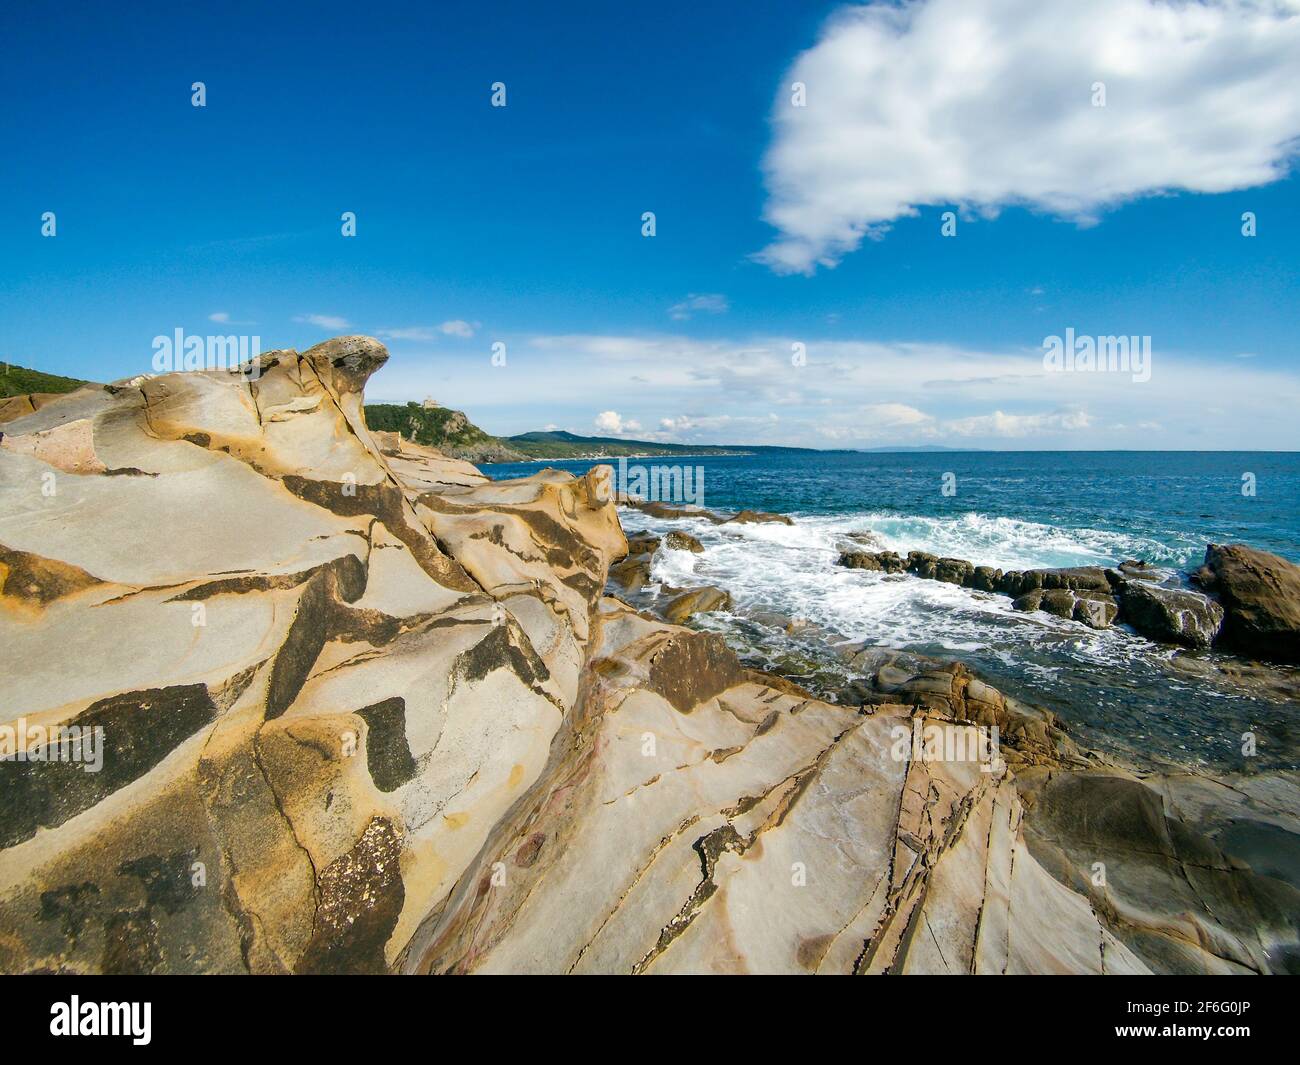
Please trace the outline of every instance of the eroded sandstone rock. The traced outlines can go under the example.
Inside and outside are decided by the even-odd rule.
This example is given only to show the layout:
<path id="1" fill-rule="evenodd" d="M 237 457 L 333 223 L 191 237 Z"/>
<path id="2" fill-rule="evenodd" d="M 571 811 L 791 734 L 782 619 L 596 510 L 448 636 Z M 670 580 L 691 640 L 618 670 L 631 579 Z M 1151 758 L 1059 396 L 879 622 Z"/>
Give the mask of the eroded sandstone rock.
<path id="1" fill-rule="evenodd" d="M 660 625 L 608 599 L 603 607 L 588 715 L 551 762 L 542 788 L 485 849 L 475 877 L 426 928 L 401 963 L 404 971 L 586 973 L 1143 972 L 1146 966 L 1099 924 L 1082 896 L 1051 879 L 1028 852 L 1022 831 L 1023 809 L 1004 770 L 985 771 L 978 761 L 917 759 L 913 739 L 926 733 L 939 746 L 979 734 L 976 726 L 942 721 L 892 703 L 868 715 L 766 685 L 742 670 L 716 672 L 729 655 L 706 636 Z M 663 691 L 656 680 L 671 649 L 684 643 L 707 650 L 694 661 L 715 664 L 691 690 Z"/>
<path id="2" fill-rule="evenodd" d="M 1188 775 L 1141 780 L 1125 773 L 1087 773 L 1034 770 L 1022 774 L 1021 785 L 1030 812 L 1025 823 L 1030 852 L 1059 880 L 1085 895 L 1106 926 L 1154 971 L 1185 974 L 1284 973 L 1295 968 L 1297 939 L 1300 935 L 1300 897 L 1294 868 L 1277 875 L 1261 875 L 1232 853 L 1246 853 L 1259 864 L 1258 848 L 1287 847 L 1297 853 L 1296 819 L 1219 783 Z M 1179 814 L 1192 807 L 1203 825 L 1212 812 L 1235 828 L 1211 836 L 1180 819 Z"/>
<path id="3" fill-rule="evenodd" d="M 258 377 L 220 372 L 173 375 L 52 398 L 6 419 L 0 459 L 0 639 L 3 721 L 102 728 L 105 760 L 98 774 L 68 762 L 0 762 L 0 967 L 6 971 L 211 972 L 384 971 L 457 882 L 498 819 L 532 784 L 548 758 L 550 741 L 577 703 L 592 619 L 611 559 L 627 552 L 603 471 L 581 479 L 554 472 L 494 485 L 467 464 L 390 438 L 375 446 L 361 414 L 361 387 L 387 353 L 367 338 L 341 338 L 305 352 L 265 353 Z"/>
<path id="4" fill-rule="evenodd" d="M 1241 833 L 1246 808 L 1185 780 L 1161 781 L 1167 837 L 1149 856 L 1132 857 L 1133 883 L 1101 898 L 1076 876 L 1093 847 L 1123 847 L 1124 831 L 1109 831 L 1110 796 L 1149 814 L 1153 803 L 1129 787 L 1087 784 L 1076 808 L 1066 784 L 1093 771 L 1050 714 L 1014 701 L 957 666 L 912 668 L 902 655 L 880 663 L 858 706 L 823 703 L 797 684 L 742 668 L 720 636 L 670 625 L 601 594 L 611 566 L 649 560 L 647 539 L 631 555 L 612 504 L 608 467 L 577 478 L 555 471 L 491 483 L 468 464 L 366 429 L 359 390 L 387 354 L 374 340 L 344 337 L 307 351 L 263 354 L 258 378 L 216 372 L 143 379 L 6 409 L 0 463 L 0 723 L 101 728 L 105 762 L 97 775 L 72 762 L 0 762 L 0 969 L 9 972 L 949 972 L 958 973 L 1137 972 L 1165 968 L 1253 968 L 1290 942 L 1274 910 L 1230 919 L 1215 915 L 1235 891 L 1275 910 L 1291 904 L 1226 865 L 1280 853 L 1275 841 Z M 1283 801 L 1259 782 L 1242 783 L 1255 822 Z M 1151 902 L 1177 871 L 1218 884 Z M 1211 811 L 1212 848 L 1180 829 L 1192 810 Z M 1259 831 L 1292 832 L 1291 811 Z M 994 725 L 1004 737 L 1000 760 L 988 752 Z"/>

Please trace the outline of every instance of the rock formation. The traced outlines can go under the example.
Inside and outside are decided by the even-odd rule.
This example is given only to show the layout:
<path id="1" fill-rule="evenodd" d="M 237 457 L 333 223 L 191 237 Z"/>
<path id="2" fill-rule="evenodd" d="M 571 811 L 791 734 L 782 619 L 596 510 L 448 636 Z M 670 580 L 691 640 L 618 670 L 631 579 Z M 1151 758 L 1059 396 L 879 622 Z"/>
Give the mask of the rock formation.
<path id="1" fill-rule="evenodd" d="M 1175 643 L 1198 649 L 1209 648 L 1218 636 L 1224 620 L 1224 608 L 1213 600 L 1189 591 L 1159 587 L 1142 578 L 1122 582 L 1123 619 L 1140 633 L 1158 641 Z"/>
<path id="2" fill-rule="evenodd" d="M 347 336 L 304 352 L 268 352 L 254 374 L 197 372 L 94 387 L 24 406 L 0 425 L 0 737 L 73 725 L 102 735 L 102 768 L 53 758 L 0 761 L 0 970 L 8 972 L 845 972 L 1077 973 L 1266 970 L 1295 945 L 1293 888 L 1252 872 L 1238 823 L 1295 825 L 1279 795 L 1104 772 L 1043 712 L 1008 699 L 958 667 L 915 674 L 878 670 L 861 705 L 825 703 L 791 682 L 744 669 L 718 636 L 669 624 L 603 593 L 609 570 L 655 550 L 656 537 L 626 541 L 612 501 L 609 468 L 490 482 L 466 462 L 366 427 L 361 387 L 387 356 L 377 341 Z M 1104 889 L 1080 880 L 1096 854 L 1129 870 Z M 1210 837 L 1186 827 L 1185 809 L 1209 818 Z"/>
<path id="3" fill-rule="evenodd" d="M 1110 570 L 1094 566 L 1004 572 L 1000 569 L 912 550 L 905 558 L 892 551 L 865 551 L 854 548 L 842 552 L 837 562 L 843 567 L 890 573 L 906 573 L 982 591 L 997 592 L 1014 596 L 1013 608 L 1024 611 L 1040 610 L 1099 629 L 1110 628 L 1118 619 L 1153 640 L 1204 650 L 1217 640 L 1226 615 L 1223 606 L 1207 596 L 1185 589 L 1158 586 L 1147 563 L 1129 560 Z M 1293 591 L 1271 599 L 1263 594 L 1262 603 L 1243 606 L 1244 616 L 1270 618 L 1263 625 L 1271 635 L 1266 640 L 1245 636 L 1245 642 L 1254 647 L 1288 631 L 1290 608 L 1300 620 L 1300 576 Z M 1259 631 L 1260 623 L 1244 620 L 1240 623 L 1251 635 Z M 1267 554 L 1275 571 L 1291 564 Z M 1207 588 L 1213 586 L 1213 573 L 1202 579 Z"/>
<path id="4" fill-rule="evenodd" d="M 487 433 L 472 423 L 463 412 L 446 408 L 429 397 L 420 404 L 366 404 L 366 422 L 372 431 L 398 435 L 409 442 L 437 449 L 442 454 L 475 463 L 509 463 L 526 461 L 529 457 L 511 447 L 508 443 Z"/>
<path id="5" fill-rule="evenodd" d="M 1278 556 L 1242 545 L 1212 545 L 1208 545 L 1204 566 L 1194 575 L 1200 585 L 1217 595 L 1225 611 L 1223 636 L 1225 643 L 1246 653 L 1285 662 L 1300 663 L 1300 568 Z"/>
<path id="6" fill-rule="evenodd" d="M 536 782 L 556 731 L 573 712 L 608 563 L 627 549 L 600 470 L 580 480 L 553 471 L 499 486 L 465 463 L 405 443 L 385 457 L 370 436 L 361 411 L 361 385 L 387 358 L 381 345 L 363 338 L 342 338 L 306 351 L 263 354 L 260 377 L 198 372 L 75 392 L 3 425 L 0 459 L 4 721 L 103 728 L 103 771 L 57 761 L 0 762 L 0 968 L 10 971 L 384 971 L 461 876 L 499 818 Z"/>
<path id="7" fill-rule="evenodd" d="M 770 512 L 744 509 L 729 517 L 697 506 L 672 504 L 664 501 L 630 498 L 619 501 L 625 505 L 657 518 L 666 519 L 692 518 L 705 520 L 713 524 L 738 523 L 742 524 L 761 523 L 795 524 L 789 516 Z"/>
<path id="8" fill-rule="evenodd" d="M 663 539 L 663 546 L 672 550 L 683 550 L 695 553 L 702 553 L 704 548 L 698 539 L 685 532 L 675 530 L 668 533 Z"/>

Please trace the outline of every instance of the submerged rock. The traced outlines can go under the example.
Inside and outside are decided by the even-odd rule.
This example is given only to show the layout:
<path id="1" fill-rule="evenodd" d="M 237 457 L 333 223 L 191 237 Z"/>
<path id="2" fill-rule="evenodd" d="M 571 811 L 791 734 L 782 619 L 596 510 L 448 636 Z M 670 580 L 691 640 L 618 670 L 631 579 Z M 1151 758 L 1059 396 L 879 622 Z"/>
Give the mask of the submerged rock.
<path id="1" fill-rule="evenodd" d="M 1015 597 L 1013 607 L 1023 611 L 1042 610 L 1099 629 L 1111 627 L 1118 615 L 1119 608 L 1104 570 L 1097 567 L 1085 567 L 1004 572 L 997 568 L 977 565 L 962 559 L 936 556 L 927 552 L 910 551 L 905 559 L 890 551 L 873 552 L 850 550 L 840 553 L 838 564 L 844 567 L 889 573 L 907 572 L 923 578 L 988 592 L 1001 592 Z"/>
<path id="2" fill-rule="evenodd" d="M 630 557 L 611 566 L 608 578 L 630 592 L 638 591 L 650 581 L 651 556 L 648 552 Z"/>
<path id="3" fill-rule="evenodd" d="M 1023 571 L 1007 571 L 998 582 L 998 589 L 1014 597 L 1036 589 L 1050 590 L 1093 591 L 1108 593 L 1111 586 L 1104 569 L 1097 567 L 1071 567 L 1055 569 L 1035 569 Z"/>
<path id="4" fill-rule="evenodd" d="M 730 518 L 726 519 L 726 523 L 778 523 L 786 525 L 794 525 L 793 519 L 785 515 L 770 512 L 751 510 L 746 509 L 739 512 Z"/>
<path id="5" fill-rule="evenodd" d="M 1038 588 L 1018 596 L 1013 602 L 1013 608 L 1022 611 L 1040 610 L 1065 619 L 1074 620 L 1095 629 L 1110 628 L 1120 612 L 1114 596 L 1094 590 L 1072 590 L 1061 588 Z"/>
<path id="6" fill-rule="evenodd" d="M 841 552 L 837 563 L 844 567 L 892 573 L 905 572 L 907 563 L 897 554 L 889 551 L 873 552 L 856 550 Z"/>
<path id="7" fill-rule="evenodd" d="M 630 497 L 618 500 L 623 505 L 640 511 L 656 518 L 668 520 L 684 518 L 702 519 L 719 525 L 725 520 L 721 515 L 694 505 L 681 506 L 657 500 L 643 500 Z"/>
<path id="8" fill-rule="evenodd" d="M 640 532 L 627 535 L 629 557 L 641 554 L 653 554 L 660 546 L 662 540 L 659 536 L 646 532 Z"/>

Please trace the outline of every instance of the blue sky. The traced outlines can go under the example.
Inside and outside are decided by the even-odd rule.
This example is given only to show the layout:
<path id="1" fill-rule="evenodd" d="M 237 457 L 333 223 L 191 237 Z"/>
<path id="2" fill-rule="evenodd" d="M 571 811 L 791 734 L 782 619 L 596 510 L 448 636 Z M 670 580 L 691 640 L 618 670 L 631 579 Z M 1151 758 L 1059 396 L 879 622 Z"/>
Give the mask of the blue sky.
<path id="1" fill-rule="evenodd" d="M 837 4 L 317 4 L 301 14 L 265 5 L 139 7 L 130 26 L 105 5 L 8 5 L 1 19 L 6 61 L 0 65 L 0 360 L 105 381 L 148 371 L 156 334 L 252 333 L 267 347 L 307 347 L 338 332 L 380 335 L 393 358 L 367 389 L 369 399 L 442 399 L 497 434 L 546 427 L 678 440 L 850 446 L 924 442 L 966 447 L 1295 449 L 1300 379 L 1300 180 L 1293 167 L 1300 122 L 1300 7 L 1210 6 L 1218 21 L 1173 26 L 1145 0 L 1099 0 L 1085 25 L 1061 26 L 1088 5 L 1069 4 L 1037 21 L 1011 0 L 929 0 L 902 11 Z M 1152 376 L 1043 373 L 1042 340 L 1065 332 L 1152 337 Z M 340 236 L 341 212 L 357 213 L 357 237 Z M 191 107 L 192 82 L 206 83 L 207 107 Z M 494 81 L 506 83 L 507 107 L 489 105 Z M 57 213 L 57 237 L 41 237 L 44 211 Z M 807 84 L 807 107 L 792 106 L 792 81 Z M 942 213 L 958 215 L 956 237 L 941 236 Z M 1109 91 L 1104 109 L 1089 98 L 1096 77 Z M 656 212 L 656 236 L 641 236 L 642 212 Z M 1241 235 L 1244 211 L 1256 213 L 1258 235 Z M 506 343 L 506 366 L 490 362 L 495 341 Z M 790 364 L 794 343 L 805 345 L 806 365 Z"/>

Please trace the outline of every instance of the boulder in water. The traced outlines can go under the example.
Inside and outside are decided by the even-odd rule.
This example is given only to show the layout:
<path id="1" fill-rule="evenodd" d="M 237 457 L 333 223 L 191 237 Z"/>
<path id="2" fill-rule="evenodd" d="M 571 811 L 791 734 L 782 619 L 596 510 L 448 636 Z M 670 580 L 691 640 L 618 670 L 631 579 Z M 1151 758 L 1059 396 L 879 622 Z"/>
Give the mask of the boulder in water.
<path id="1" fill-rule="evenodd" d="M 680 592 L 659 607 L 662 616 L 672 624 L 681 624 L 694 614 L 698 613 L 730 609 L 732 602 L 729 593 L 713 586 L 704 586 Z"/>
<path id="2" fill-rule="evenodd" d="M 1197 649 L 1209 648 L 1219 634 L 1224 618 L 1224 609 L 1208 597 L 1191 591 L 1159 587 L 1144 579 L 1125 581 L 1119 588 L 1124 620 L 1142 635 L 1154 640 L 1170 642 Z"/>
<path id="3" fill-rule="evenodd" d="M 1116 600 L 1109 594 L 1089 589 L 1072 590 L 1063 588 L 1035 588 L 1020 595 L 1013 602 L 1013 609 L 1027 612 L 1040 610 L 1068 620 L 1075 620 L 1095 629 L 1109 628 L 1118 616 L 1119 609 Z"/>
<path id="4" fill-rule="evenodd" d="M 725 521 L 728 523 L 778 523 L 788 525 L 794 525 L 793 520 L 786 515 L 769 512 L 744 509 Z"/>
<path id="5" fill-rule="evenodd" d="M 699 540 L 687 533 L 680 531 L 671 531 L 663 538 L 663 547 L 672 550 L 683 550 L 695 553 L 702 553 L 704 549 Z"/>
<path id="6" fill-rule="evenodd" d="M 1287 662 L 1300 663 L 1300 567 L 1276 555 L 1240 544 L 1226 545 L 1209 544 L 1207 548 L 1204 566 L 1193 576 L 1203 588 L 1216 594 L 1225 612 L 1222 634 L 1223 643 L 1246 653 Z"/>

